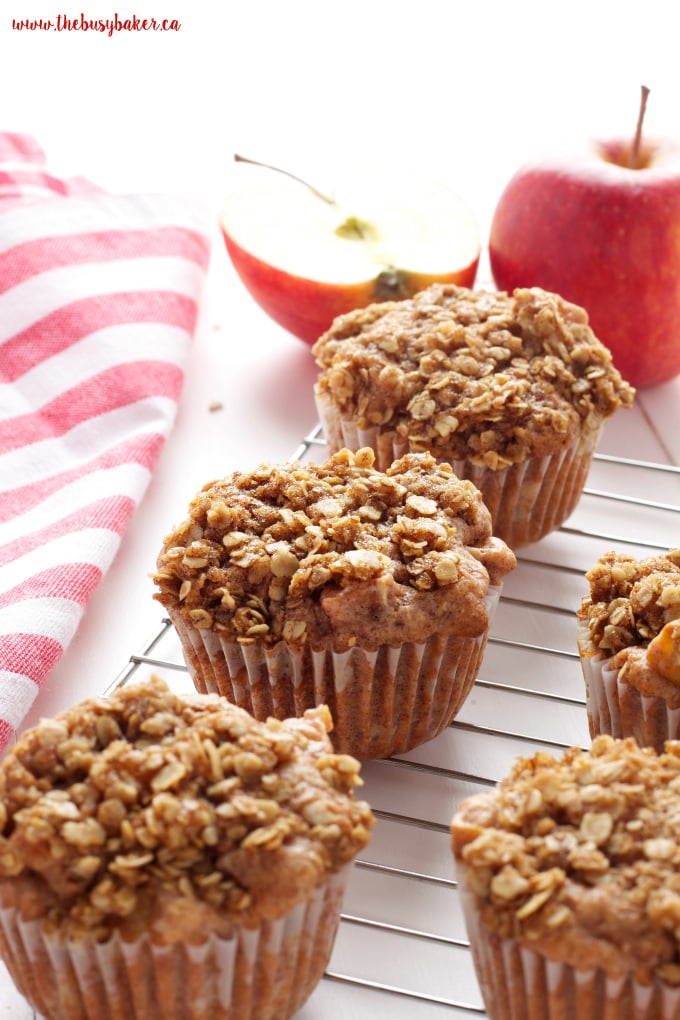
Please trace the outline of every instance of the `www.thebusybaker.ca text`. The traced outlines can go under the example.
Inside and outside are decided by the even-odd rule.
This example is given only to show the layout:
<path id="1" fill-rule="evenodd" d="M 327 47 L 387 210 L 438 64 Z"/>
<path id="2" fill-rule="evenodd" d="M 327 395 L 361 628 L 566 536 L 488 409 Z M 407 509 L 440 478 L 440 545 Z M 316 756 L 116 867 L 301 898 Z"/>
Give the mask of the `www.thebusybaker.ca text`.
<path id="1" fill-rule="evenodd" d="M 75 31 L 104 33 L 110 36 L 117 32 L 162 31 L 180 31 L 181 25 L 177 19 L 160 19 L 149 17 L 142 18 L 135 15 L 122 18 L 116 13 L 110 18 L 87 18 L 81 13 L 79 17 L 69 17 L 60 13 L 55 19 L 16 19 L 12 18 L 12 29 L 18 31 Z"/>

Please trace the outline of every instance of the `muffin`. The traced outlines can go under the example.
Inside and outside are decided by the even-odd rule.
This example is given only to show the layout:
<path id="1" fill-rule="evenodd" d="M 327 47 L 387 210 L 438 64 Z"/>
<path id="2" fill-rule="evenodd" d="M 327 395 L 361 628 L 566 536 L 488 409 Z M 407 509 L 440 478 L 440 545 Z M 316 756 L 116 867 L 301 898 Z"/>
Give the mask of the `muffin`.
<path id="1" fill-rule="evenodd" d="M 409 454 L 379 472 L 371 449 L 352 452 L 342 449 L 323 464 L 264 464 L 250 473 L 239 472 L 205 486 L 190 504 L 188 518 L 165 539 L 157 563 L 155 596 L 166 609 L 181 641 L 187 665 L 198 691 L 218 691 L 259 718 L 294 716 L 317 704 L 328 704 L 334 720 L 332 738 L 335 749 L 363 760 L 403 752 L 437 735 L 453 718 L 475 681 L 504 576 L 516 565 L 514 554 L 491 534 L 491 518 L 474 484 L 457 478 L 449 465 L 439 464 L 428 454 Z"/>
<path id="2" fill-rule="evenodd" d="M 665 553 L 639 559 L 612 551 L 604 554 L 586 575 L 590 591 L 583 599 L 577 614 L 577 643 L 586 687 L 588 720 L 591 737 L 604 732 L 615 737 L 633 737 L 641 744 L 662 751 L 666 740 L 680 738 L 680 548 Z"/>
<path id="3" fill-rule="evenodd" d="M 514 549 L 536 541 L 563 523 L 577 505 L 604 422 L 618 407 L 630 407 L 635 393 L 614 368 L 609 351 L 594 337 L 585 310 L 541 289 L 519 289 L 512 293 L 471 290 L 452 285 L 434 285 L 406 301 L 377 304 L 338 318 L 312 348 L 321 370 L 314 392 L 328 449 L 373 447 L 380 469 L 405 452 L 426 452 L 451 464 L 457 475 L 474 481 L 493 517 L 493 531 Z"/>
<path id="4" fill-rule="evenodd" d="M 464 799 L 452 821 L 452 843 L 474 963 L 489 1020 L 672 1020 L 678 1016 L 680 999 L 680 846 L 677 836 L 680 817 L 680 744 L 672 742 L 661 756 L 651 748 L 640 748 L 631 737 L 624 741 L 601 735 L 588 753 L 571 748 L 559 761 L 544 752 L 518 761 L 498 788 Z"/>
<path id="5" fill-rule="evenodd" d="M 349 757 L 335 754 L 328 738 L 329 713 L 321 707 L 296 720 L 259 722 L 218 696 L 176 697 L 161 680 L 152 680 L 116 690 L 109 698 L 90 699 L 26 732 L 0 764 L 0 952 L 16 985 L 45 1020 L 259 1020 L 286 1020 L 298 1011 L 321 977 L 330 954 L 351 859 L 369 840 L 373 817 L 367 804 L 354 798 L 360 764 Z"/>

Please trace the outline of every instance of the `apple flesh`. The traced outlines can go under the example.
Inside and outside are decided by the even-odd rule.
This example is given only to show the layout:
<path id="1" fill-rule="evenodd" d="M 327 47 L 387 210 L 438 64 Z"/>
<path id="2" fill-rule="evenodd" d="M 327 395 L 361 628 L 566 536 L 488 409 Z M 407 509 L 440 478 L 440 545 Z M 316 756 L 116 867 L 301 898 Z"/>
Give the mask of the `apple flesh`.
<path id="1" fill-rule="evenodd" d="M 363 181 L 339 198 L 325 199 L 298 180 L 264 167 L 240 163 L 221 213 L 221 228 L 227 251 L 238 275 L 255 301 L 273 320 L 304 341 L 312 345 L 337 316 L 374 302 L 406 298 L 435 282 L 473 286 L 480 255 L 479 228 L 474 214 L 462 199 L 441 184 L 413 179 L 369 182 Z"/>
<path id="2" fill-rule="evenodd" d="M 539 286 L 585 308 L 595 334 L 611 351 L 615 365 L 629 382 L 640 388 L 664 382 L 680 373 L 680 142 L 658 139 L 643 142 L 637 168 L 629 168 L 631 144 L 622 140 L 590 141 L 575 149 L 543 155 L 518 169 L 500 196 L 490 225 L 489 258 L 496 287 L 510 292 L 517 287 Z"/>

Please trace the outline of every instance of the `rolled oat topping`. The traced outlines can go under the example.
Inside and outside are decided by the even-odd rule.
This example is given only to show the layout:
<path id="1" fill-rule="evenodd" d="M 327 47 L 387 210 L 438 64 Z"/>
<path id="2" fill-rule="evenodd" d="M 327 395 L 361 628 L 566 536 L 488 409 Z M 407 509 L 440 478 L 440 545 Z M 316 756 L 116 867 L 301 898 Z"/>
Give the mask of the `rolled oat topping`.
<path id="1" fill-rule="evenodd" d="M 583 430 L 594 430 L 619 407 L 630 407 L 635 393 L 614 368 L 610 353 L 592 333 L 585 310 L 538 288 L 516 290 L 512 295 L 484 290 L 474 291 L 451 285 L 434 285 L 409 300 L 379 304 L 339 317 L 312 349 L 322 370 L 317 386 L 317 397 L 329 400 L 345 419 L 355 420 L 359 428 L 391 429 L 408 440 L 411 451 L 431 451 L 439 459 L 453 461 L 466 459 L 495 470 L 535 455 L 543 455 L 570 443 Z"/>
<path id="2" fill-rule="evenodd" d="M 88 934 L 102 940 L 118 929 L 127 939 L 148 931 L 156 941 L 171 941 L 176 934 L 188 941 L 203 941 L 211 931 L 228 936 L 233 923 L 253 924 L 265 917 L 281 917 L 331 873 L 350 861 L 369 840 L 373 819 L 369 806 L 352 795 L 361 782 L 357 760 L 334 753 L 328 736 L 331 715 L 325 707 L 309 710 L 301 719 L 255 721 L 248 713 L 216 696 L 175 696 L 163 681 L 156 679 L 115 690 L 111 697 L 91 699 L 27 731 L 0 764 L 0 903 L 16 905 L 26 918 L 40 917 L 47 928 L 75 938 Z"/>
<path id="3" fill-rule="evenodd" d="M 577 617 L 587 629 L 592 652 L 613 658 L 612 667 L 623 670 L 624 677 L 628 669 L 651 665 L 667 680 L 680 684 L 680 549 L 641 559 L 611 551 L 603 555 L 586 575 L 591 591 L 583 598 Z M 644 661 L 639 652 L 642 645 L 647 647 Z"/>
<path id="4" fill-rule="evenodd" d="M 602 735 L 596 738 L 589 753 L 570 748 L 559 761 L 543 751 L 528 759 L 519 759 L 506 779 L 495 790 L 465 799 L 452 822 L 452 843 L 465 885 L 478 903 L 484 923 L 503 936 L 518 938 L 546 955 L 586 969 L 601 965 L 611 976 L 630 973 L 645 984 L 655 975 L 672 985 L 680 985 L 680 843 L 677 836 L 680 823 L 680 742 L 669 742 L 665 754 L 639 747 L 632 738 L 622 742 Z"/>
<path id="5" fill-rule="evenodd" d="M 342 449 L 323 465 L 292 463 L 262 466 L 250 473 L 239 473 L 207 485 L 191 503 L 188 518 L 164 540 L 154 579 L 159 589 L 155 598 L 198 629 L 212 629 L 239 643 L 309 642 L 316 648 L 330 636 L 338 652 L 358 642 L 362 647 L 424 639 L 438 629 L 449 634 L 455 626 L 474 636 L 489 626 L 485 600 L 490 584 L 497 585 L 515 565 L 514 553 L 491 535 L 491 518 L 474 484 L 457 478 L 450 467 L 425 454 L 404 456 L 384 472 L 374 469 L 374 452 L 365 448 L 355 453 Z"/>

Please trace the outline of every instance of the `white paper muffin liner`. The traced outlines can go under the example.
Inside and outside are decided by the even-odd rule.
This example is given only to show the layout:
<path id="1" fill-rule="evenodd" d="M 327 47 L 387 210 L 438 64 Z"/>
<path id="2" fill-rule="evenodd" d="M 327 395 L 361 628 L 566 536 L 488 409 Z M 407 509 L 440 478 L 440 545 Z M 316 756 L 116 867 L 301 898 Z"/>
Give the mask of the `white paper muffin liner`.
<path id="1" fill-rule="evenodd" d="M 362 761 L 403 753 L 435 737 L 454 719 L 476 680 L 488 638 L 488 630 L 477 637 L 435 634 L 423 643 L 406 643 L 395 648 L 385 644 L 370 652 L 357 647 L 337 654 L 330 646 L 314 652 L 308 645 L 298 648 L 282 641 L 271 647 L 225 640 L 212 630 L 191 628 L 177 610 L 169 613 L 181 642 L 187 665 L 199 693 L 219 693 L 246 710 L 256 718 L 300 716 L 306 709 L 324 704 L 329 707 L 335 724 L 330 735 L 336 752 L 350 754 Z M 486 600 L 490 626 L 498 602 L 502 586 L 490 587 Z"/>
<path id="2" fill-rule="evenodd" d="M 287 1020 L 297 1013 L 319 982 L 330 958 L 351 865 L 346 865 L 314 890 L 310 897 L 279 920 L 265 920 L 255 929 L 238 928 L 230 938 L 212 935 L 201 946 L 176 942 L 166 946 L 154 945 L 147 934 L 133 942 L 125 942 L 117 934 L 102 944 L 88 940 L 70 942 L 57 935 L 45 935 L 40 920 L 24 921 L 15 908 L 0 908 L 0 952 L 19 991 L 46 1020 L 254 1020 Z"/>
<path id="3" fill-rule="evenodd" d="M 588 722 L 591 738 L 601 734 L 607 734 L 617 738 L 633 737 L 639 745 L 653 747 L 659 752 L 663 752 L 665 741 L 680 739 L 680 708 L 672 708 L 663 697 L 643 695 L 634 685 L 621 681 L 617 670 L 610 667 L 611 658 L 599 653 L 593 654 L 585 624 L 579 623 L 577 630 L 577 642 L 585 686 Z"/>
<path id="4" fill-rule="evenodd" d="M 458 478 L 471 480 L 482 494 L 483 500 L 492 515 L 494 534 L 515 549 L 537 541 L 560 526 L 574 510 L 582 493 L 602 427 L 584 432 L 569 446 L 547 456 L 530 458 L 520 463 L 496 470 L 474 464 L 467 460 L 450 460 L 451 465 Z M 344 447 L 354 451 L 364 447 L 373 449 L 376 456 L 376 467 L 384 471 L 395 460 L 409 452 L 409 441 L 395 432 L 376 427 L 361 430 L 353 420 L 342 419 L 330 401 L 316 392 L 316 404 L 327 445 L 331 454 Z"/>
<path id="5" fill-rule="evenodd" d="M 537 950 L 521 945 L 515 940 L 501 937 L 486 926 L 481 920 L 474 896 L 464 890 L 461 897 L 477 977 L 489 1020 L 677 1020 L 680 1015 L 680 988 L 668 985 L 656 979 L 646 986 L 629 976 L 612 978 L 599 968 L 579 970 L 569 964 L 549 960 Z"/>

